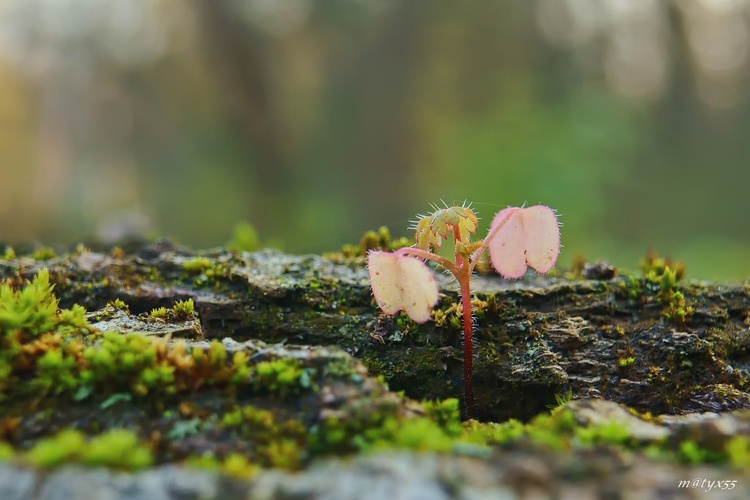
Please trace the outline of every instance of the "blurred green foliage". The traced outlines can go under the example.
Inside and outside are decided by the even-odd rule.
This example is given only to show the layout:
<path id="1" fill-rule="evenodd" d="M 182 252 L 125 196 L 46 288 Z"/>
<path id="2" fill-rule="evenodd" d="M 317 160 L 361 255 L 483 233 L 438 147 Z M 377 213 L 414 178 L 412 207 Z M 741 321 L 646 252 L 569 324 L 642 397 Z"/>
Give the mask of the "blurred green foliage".
<path id="1" fill-rule="evenodd" d="M 408 220 L 430 203 L 472 201 L 485 222 L 506 205 L 543 203 L 558 209 L 564 226 L 561 265 L 567 266 L 575 254 L 633 269 L 650 248 L 686 263 L 689 278 L 743 279 L 750 276 L 750 225 L 744 207 L 750 152 L 746 57 L 750 27 L 733 23 L 750 0 L 715 5 L 710 2 L 663 2 L 470 0 L 459 7 L 449 0 L 403 2 L 280 0 L 276 2 L 184 2 L 165 0 L 161 9 L 145 4 L 126 19 L 114 10 L 83 9 L 58 27 L 46 24 L 44 10 L 32 3 L 0 11 L 0 27 L 13 26 L 9 40 L 0 42 L 0 243 L 38 240 L 47 244 L 137 234 L 167 236 L 201 248 L 228 242 L 240 251 L 271 243 L 292 252 L 327 251 L 359 240 L 364 231 L 387 225 L 394 237 L 407 235 Z M 106 17 L 130 29 L 100 29 Z M 699 36 L 708 22 L 718 38 Z"/>

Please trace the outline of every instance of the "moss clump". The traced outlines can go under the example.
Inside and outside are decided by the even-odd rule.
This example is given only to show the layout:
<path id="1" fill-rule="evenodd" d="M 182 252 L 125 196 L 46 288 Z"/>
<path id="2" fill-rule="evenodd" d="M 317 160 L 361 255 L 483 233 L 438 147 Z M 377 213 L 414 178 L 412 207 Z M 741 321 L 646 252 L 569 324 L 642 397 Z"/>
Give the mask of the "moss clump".
<path id="1" fill-rule="evenodd" d="M 279 422 L 273 412 L 255 407 L 251 405 L 247 405 L 224 414 L 221 423 L 226 428 L 234 430 L 246 438 L 253 438 L 255 447 L 254 453 L 259 463 L 266 467 L 278 467 L 293 470 L 300 469 L 307 453 L 304 445 L 306 441 L 307 429 L 300 421 L 293 419 Z"/>
<path id="2" fill-rule="evenodd" d="M 187 261 L 183 265 L 184 270 L 191 274 L 199 274 L 203 273 L 210 268 L 213 267 L 212 261 L 205 257 L 197 257 Z"/>
<path id="3" fill-rule="evenodd" d="M 206 257 L 196 257 L 183 263 L 183 269 L 187 272 L 187 276 L 184 276 L 183 279 L 189 279 L 196 288 L 200 288 L 212 285 L 219 287 L 219 282 L 220 278 L 227 278 L 230 274 L 230 267 L 228 263 L 224 262 L 216 262 Z"/>
<path id="4" fill-rule="evenodd" d="M 730 464 L 737 468 L 746 469 L 750 466 L 750 437 L 744 436 L 736 436 L 729 439 L 725 446 L 725 453 Z"/>
<path id="5" fill-rule="evenodd" d="M 195 305 L 192 298 L 184 301 L 180 300 L 175 302 L 172 308 L 160 307 L 152 309 L 149 313 L 144 315 L 146 320 L 154 320 L 162 322 L 166 322 L 174 320 L 187 320 L 193 317 L 195 310 Z"/>
<path id="6" fill-rule="evenodd" d="M 125 302 L 118 298 L 108 303 L 107 306 L 110 307 L 110 306 L 117 310 L 120 310 L 129 313 L 129 307 Z"/>
<path id="7" fill-rule="evenodd" d="M 311 373 L 314 377 L 314 372 L 311 368 L 303 369 L 296 361 L 285 359 L 277 359 L 279 360 L 261 362 L 255 365 L 255 376 L 253 379 L 253 383 L 257 388 L 266 390 L 284 395 L 304 389 L 311 388 Z"/>
<path id="8" fill-rule="evenodd" d="M 526 426 L 521 422 L 515 419 L 511 419 L 503 423 L 480 423 L 474 420 L 467 421 L 462 425 L 469 441 L 475 443 L 489 445 L 501 445 L 518 441 L 525 436 L 526 430 Z"/>
<path id="9" fill-rule="evenodd" d="M 82 463 L 92 466 L 103 466 L 121 469 L 132 470 L 146 468 L 154 462 L 151 450 L 145 445 L 139 442 L 137 435 L 131 431 L 123 429 L 111 429 L 91 439 L 88 444 L 83 448 L 80 459 Z"/>
<path id="10" fill-rule="evenodd" d="M 149 315 L 152 319 L 162 320 L 166 320 L 168 316 L 168 312 L 166 308 L 164 307 L 161 307 L 157 308 L 153 308 Z"/>
<path id="11" fill-rule="evenodd" d="M 16 258 L 16 254 L 14 249 L 10 246 L 6 246 L 3 254 L 1 258 L 3 260 L 8 261 L 15 260 Z"/>
<path id="12" fill-rule="evenodd" d="M 59 311 L 46 268 L 19 291 L 7 283 L 0 286 L 0 396 L 42 397 L 46 394 L 67 395 L 76 400 L 88 399 L 92 394 L 128 393 L 138 397 L 153 395 L 168 395 L 194 390 L 205 385 L 218 385 L 230 388 L 242 385 L 254 390 L 275 392 L 283 396 L 315 388 L 311 379 L 316 373 L 301 367 L 297 361 L 284 359 L 252 363 L 243 351 L 236 352 L 228 364 L 226 348 L 215 340 L 207 350 L 187 348 L 184 342 L 171 343 L 165 339 L 155 339 L 138 334 L 124 335 L 117 332 L 99 333 L 89 327 L 83 307 L 78 306 Z M 173 312 L 160 307 L 156 312 L 156 318 L 168 317 Z M 191 300 L 177 306 L 184 311 L 190 310 Z M 28 382 L 19 384 L 21 377 Z"/>
<path id="13" fill-rule="evenodd" d="M 384 449 L 407 449 L 417 451 L 428 451 L 447 452 L 451 451 L 456 443 L 456 439 L 448 434 L 439 424 L 428 418 L 410 419 L 400 423 L 397 419 L 390 418 L 385 420 L 380 427 L 365 431 L 355 442 L 361 451 L 374 451 Z"/>
<path id="14" fill-rule="evenodd" d="M 85 315 L 85 310 L 80 306 L 76 305 L 69 309 L 58 310 L 58 300 L 53 294 L 47 269 L 42 269 L 31 282 L 27 282 L 21 290 L 16 290 L 8 281 L 0 286 L 0 398 L 4 398 L 8 391 L 18 385 L 19 378 L 38 365 L 40 378 L 31 383 L 32 388 L 54 388 L 53 392 L 61 392 L 72 385 L 70 362 L 64 358 L 69 354 L 75 354 L 84 347 L 80 341 L 69 341 L 63 348 L 63 336 L 79 336 L 92 333 Z"/>
<path id="15" fill-rule="evenodd" d="M 62 431 L 51 437 L 39 441 L 35 445 L 25 456 L 26 461 L 35 466 L 41 468 L 49 468 L 61 465 L 72 461 L 78 458 L 85 444 L 85 437 L 81 432 L 71 429 L 67 429 Z"/>
<path id="16" fill-rule="evenodd" d="M 152 452 L 147 446 L 139 442 L 138 437 L 131 431 L 123 429 L 113 429 L 87 440 L 82 432 L 71 429 L 61 431 L 55 435 L 41 440 L 35 444 L 33 448 L 21 456 L 21 460 L 39 468 L 51 468 L 67 463 L 76 462 L 91 466 L 104 466 L 126 470 L 136 470 L 150 466 L 153 462 Z"/>
<path id="17" fill-rule="evenodd" d="M 586 445 L 613 444 L 630 447 L 634 444 L 634 440 L 631 435 L 627 426 L 621 422 L 613 420 L 600 425 L 594 425 L 586 427 L 577 427 L 575 430 L 575 440 L 581 444 Z"/>
<path id="18" fill-rule="evenodd" d="M 195 307 L 193 299 L 189 299 L 185 301 L 181 300 L 174 303 L 172 310 L 175 316 L 181 318 L 187 318 L 192 316 L 195 310 Z"/>
<path id="19" fill-rule="evenodd" d="M 228 454 L 223 460 L 219 460 L 212 453 L 188 457 L 184 462 L 185 466 L 218 472 L 242 480 L 252 479 L 255 475 L 263 469 L 260 466 L 250 461 L 242 454 L 233 452 Z"/>
<path id="20" fill-rule="evenodd" d="M 454 398 L 450 398 L 445 400 L 431 401 L 423 401 L 422 404 L 425 410 L 425 415 L 430 419 L 434 421 L 450 435 L 455 436 L 460 435 L 463 429 L 460 418 L 460 404 L 458 399 Z"/>
<path id="21" fill-rule="evenodd" d="M 664 258 L 660 257 L 655 251 L 649 251 L 646 256 L 641 262 L 641 269 L 644 276 L 650 281 L 655 281 L 660 279 L 669 269 L 672 274 L 675 281 L 681 280 L 684 276 L 685 270 L 685 266 L 683 262 L 674 262 L 670 257 Z"/>
<path id="22" fill-rule="evenodd" d="M 690 320 L 691 317 L 695 310 L 693 306 L 687 304 L 686 300 L 683 293 L 679 291 L 673 291 L 670 296 L 666 307 L 662 310 L 662 315 L 666 320 L 678 325 L 683 325 Z"/>
<path id="23" fill-rule="evenodd" d="M 685 463 L 692 464 L 696 464 L 710 462 L 717 462 L 724 461 L 725 457 L 723 453 L 703 448 L 698 444 L 690 440 L 685 440 L 679 443 L 678 452 L 678 458 Z"/>
<path id="24" fill-rule="evenodd" d="M 618 365 L 622 368 L 624 368 L 632 366 L 635 364 L 635 357 L 631 356 L 629 357 L 622 358 L 618 360 Z"/>
<path id="25" fill-rule="evenodd" d="M 53 285 L 49 284 L 49 271 L 45 268 L 38 273 L 36 277 L 21 290 L 14 290 L 9 283 L 0 284 L 0 334 L 5 338 L 12 336 L 26 335 L 36 337 L 43 333 L 52 331 L 60 319 L 56 316 L 58 302 L 52 293 Z"/>
<path id="26" fill-rule="evenodd" d="M 56 253 L 53 248 L 47 247 L 43 247 L 36 250 L 31 254 L 31 258 L 37 261 L 43 261 L 52 259 L 56 257 Z"/>

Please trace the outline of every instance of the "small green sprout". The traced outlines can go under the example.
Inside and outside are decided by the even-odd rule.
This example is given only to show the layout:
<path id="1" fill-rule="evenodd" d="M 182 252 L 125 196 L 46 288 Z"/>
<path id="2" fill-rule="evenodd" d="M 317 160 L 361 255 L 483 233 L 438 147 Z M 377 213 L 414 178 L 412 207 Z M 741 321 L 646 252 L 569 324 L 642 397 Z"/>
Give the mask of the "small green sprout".
<path id="1" fill-rule="evenodd" d="M 92 466 L 104 466 L 128 470 L 134 470 L 146 468 L 152 464 L 153 458 L 151 450 L 139 442 L 138 437 L 134 432 L 124 429 L 112 429 L 93 438 L 83 450 L 81 460 L 85 464 Z"/>
<path id="2" fill-rule="evenodd" d="M 414 246 L 401 248 L 393 252 L 371 250 L 368 254 L 368 268 L 372 291 L 381 310 L 390 315 L 403 311 L 413 320 L 419 323 L 427 322 L 438 299 L 438 288 L 432 272 L 423 261 L 429 260 L 438 264 L 453 274 L 460 286 L 464 332 L 464 389 L 469 417 L 474 416 L 474 402 L 472 381 L 472 312 L 470 280 L 474 270 L 484 252 L 488 251 L 492 265 L 498 273 L 507 278 L 522 278 L 529 266 L 541 273 L 549 272 L 556 262 L 560 247 L 560 234 L 556 213 L 548 207 L 540 205 L 525 208 L 510 207 L 498 212 L 491 223 L 488 235 L 481 241 L 473 242 L 470 237 L 477 230 L 478 220 L 471 206 L 444 207 L 426 216 L 419 216 L 413 227 L 416 231 L 416 242 Z M 452 261 L 435 253 L 450 236 L 454 242 L 454 257 Z"/>
<path id="3" fill-rule="evenodd" d="M 155 308 L 150 312 L 150 316 L 155 319 L 160 319 L 165 320 L 168 316 L 168 310 L 164 307 L 158 307 L 160 308 Z"/>
<path id="4" fill-rule="evenodd" d="M 50 284 L 49 270 L 42 268 L 31 282 L 27 282 L 26 286 L 20 291 L 13 290 L 9 284 L 0 284 L 0 335 L 16 330 L 21 330 L 27 332 L 35 337 L 52 330 L 56 325 L 58 321 L 56 314 L 58 307 L 58 301 L 52 293 L 54 285 Z"/>
<path id="5" fill-rule="evenodd" d="M 129 312 L 129 307 L 125 302 L 118 298 L 108 303 L 107 306 L 111 306 L 118 310 Z"/>
<path id="6" fill-rule="evenodd" d="M 635 357 L 631 356 L 630 357 L 619 359 L 618 364 L 621 368 L 624 368 L 632 366 L 635 364 Z"/>
<path id="7" fill-rule="evenodd" d="M 104 466 L 127 470 L 141 469 L 149 466 L 154 460 L 150 449 L 138 441 L 138 437 L 131 431 L 123 429 L 113 429 L 94 437 L 87 443 L 85 436 L 80 431 L 72 429 L 65 429 L 53 436 L 40 440 L 25 456 L 26 461 L 39 468 L 50 468 L 74 461 L 78 461 L 91 466 Z"/>
<path id="8" fill-rule="evenodd" d="M 33 465 L 40 468 L 49 468 L 64 464 L 79 456 L 81 450 L 85 445 L 85 437 L 81 432 L 73 429 L 62 430 L 56 435 L 38 441 L 29 451 L 26 455 L 26 460 Z"/>
<path id="9" fill-rule="evenodd" d="M 195 309 L 194 302 L 192 298 L 185 301 L 177 301 L 174 305 L 172 309 L 176 317 L 189 317 L 193 314 Z"/>

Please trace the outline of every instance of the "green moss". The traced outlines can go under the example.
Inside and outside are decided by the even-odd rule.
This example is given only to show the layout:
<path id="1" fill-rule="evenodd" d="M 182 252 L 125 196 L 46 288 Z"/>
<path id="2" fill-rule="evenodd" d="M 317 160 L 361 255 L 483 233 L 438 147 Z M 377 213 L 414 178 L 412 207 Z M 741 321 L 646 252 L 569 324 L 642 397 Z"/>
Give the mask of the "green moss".
<path id="1" fill-rule="evenodd" d="M 631 274 L 628 278 L 627 294 L 629 298 L 634 301 L 640 299 L 643 295 L 643 288 L 639 279 L 632 275 Z"/>
<path id="2" fill-rule="evenodd" d="M 197 257 L 185 262 L 183 265 L 183 269 L 189 273 L 194 274 L 199 274 L 203 273 L 210 268 L 213 267 L 212 261 L 205 257 Z"/>
<path id="3" fill-rule="evenodd" d="M 679 281 L 684 276 L 685 270 L 685 265 L 681 262 L 674 262 L 669 258 L 663 258 L 659 256 L 651 250 L 641 262 L 641 268 L 644 276 L 649 282 L 658 283 L 661 277 L 667 273 L 667 269 L 673 275 L 669 280 Z"/>
<path id="4" fill-rule="evenodd" d="M 19 389 L 27 392 L 42 389 L 42 395 L 49 393 L 58 394 L 77 386 L 69 360 L 85 346 L 77 338 L 92 333 L 85 315 L 85 310 L 76 304 L 70 309 L 58 310 L 58 300 L 52 293 L 53 286 L 49 281 L 49 272 L 42 268 L 31 282 L 27 282 L 21 290 L 17 290 L 7 282 L 0 285 L 0 398 L 5 397 L 10 389 L 16 389 L 22 377 L 25 381 L 30 368 L 36 367 L 38 377 Z"/>
<path id="5" fill-rule="evenodd" d="M 691 464 L 696 464 L 708 462 L 716 462 L 722 460 L 722 454 L 714 451 L 703 448 L 693 441 L 689 440 L 684 440 L 679 445 L 679 458 L 684 462 Z"/>
<path id="6" fill-rule="evenodd" d="M 71 429 L 66 429 L 51 437 L 40 440 L 34 446 L 25 456 L 25 461 L 39 468 L 49 468 L 75 461 L 80 457 L 80 454 L 86 443 L 84 435 L 79 431 Z"/>
<path id="7" fill-rule="evenodd" d="M 0 441 L 0 462 L 6 462 L 10 461 L 14 459 L 16 455 L 15 451 L 11 445 L 5 442 Z"/>
<path id="8" fill-rule="evenodd" d="M 16 258 L 16 254 L 12 246 L 6 246 L 3 254 L 1 258 L 3 260 L 8 261 L 15 260 Z"/>
<path id="9" fill-rule="evenodd" d="M 265 391 L 278 391 L 282 396 L 312 388 L 311 373 L 301 368 L 295 361 L 268 361 L 253 365 L 244 353 L 236 353 L 228 365 L 226 348 L 215 340 L 204 354 L 199 348 L 189 352 L 182 342 L 170 343 L 164 339 L 154 339 L 141 335 L 123 335 L 116 332 L 105 332 L 92 346 L 82 342 L 83 336 L 92 333 L 82 307 L 74 306 L 68 310 L 57 311 L 58 302 L 52 291 L 48 270 L 44 269 L 20 290 L 16 290 L 8 283 L 0 284 L 0 394 L 14 393 L 65 394 L 78 400 L 89 398 L 93 394 L 129 393 L 137 397 L 160 394 L 172 395 L 205 384 L 238 384 Z M 152 311 L 151 316 L 159 319 L 169 317 L 170 311 L 160 308 Z M 176 307 L 182 311 L 189 311 L 193 301 L 185 301 Z M 19 386 L 15 381 L 22 376 L 30 382 Z"/>
<path id="10" fill-rule="evenodd" d="M 624 368 L 632 366 L 635 364 L 635 357 L 631 356 L 629 357 L 623 358 L 618 360 L 618 363 L 619 367 Z"/>
<path id="11" fill-rule="evenodd" d="M 571 411 L 563 407 L 549 415 L 543 414 L 536 417 L 526 426 L 526 435 L 533 443 L 557 450 L 567 449 L 571 447 L 571 437 L 577 426 L 575 414 Z"/>
<path id="12" fill-rule="evenodd" d="M 187 318 L 192 316 L 195 310 L 195 306 L 192 298 L 185 301 L 176 301 L 172 309 L 174 313 L 177 317 Z"/>
<path id="13" fill-rule="evenodd" d="M 239 479 L 250 479 L 258 473 L 261 468 L 257 465 L 252 463 L 244 456 L 238 453 L 230 453 L 223 461 L 220 467 L 221 472 L 232 477 Z"/>
<path id="14" fill-rule="evenodd" d="M 149 314 L 151 318 L 156 319 L 164 320 L 167 319 L 168 315 L 168 310 L 164 307 L 160 307 L 158 308 L 154 308 Z"/>
<path id="15" fill-rule="evenodd" d="M 208 355 L 208 360 L 210 364 L 213 368 L 219 368 L 225 365 L 227 357 L 226 348 L 221 342 L 214 340 L 210 345 L 207 355 Z"/>
<path id="16" fill-rule="evenodd" d="M 75 359 L 57 348 L 46 352 L 37 359 L 37 375 L 31 382 L 32 387 L 40 389 L 45 393 L 59 394 L 77 388 L 79 384 L 79 381 L 75 371 Z"/>
<path id="17" fill-rule="evenodd" d="M 292 392 L 297 392 L 301 389 L 307 389 L 311 387 L 310 373 L 302 368 L 296 360 L 282 359 L 261 362 L 255 365 L 255 376 L 253 381 L 256 388 L 266 390 L 273 392 L 277 392 L 283 396 Z"/>
<path id="18" fill-rule="evenodd" d="M 323 371 L 324 376 L 339 378 L 349 378 L 349 380 L 355 383 L 360 383 L 363 379 L 362 375 L 354 369 L 357 363 L 352 357 L 338 357 L 325 364 Z"/>
<path id="19" fill-rule="evenodd" d="M 38 261 L 50 260 L 56 257 L 56 253 L 53 248 L 47 247 L 43 247 L 36 250 L 31 254 L 31 258 Z"/>
<path id="20" fill-rule="evenodd" d="M 222 460 L 217 459 L 213 454 L 209 453 L 196 456 L 190 456 L 184 461 L 184 465 L 188 467 L 222 473 L 228 476 L 243 480 L 251 479 L 258 474 L 262 469 L 259 465 L 252 462 L 242 454 L 234 452 L 229 454 Z"/>
<path id="21" fill-rule="evenodd" d="M 573 395 L 572 388 L 568 388 L 566 392 L 561 394 L 557 393 L 554 394 L 555 402 L 555 407 L 561 407 L 573 400 Z M 549 409 L 554 409 L 553 407 Z"/>
<path id="22" fill-rule="evenodd" d="M 417 451 L 429 451 L 446 452 L 451 451 L 456 440 L 447 434 L 439 424 L 428 418 L 416 418 L 400 422 L 396 419 L 392 418 L 386 420 L 381 426 L 366 430 L 356 438 L 355 442 L 361 451 L 373 451 L 385 449 L 407 449 Z"/>
<path id="23" fill-rule="evenodd" d="M 665 297 L 669 298 L 671 294 L 674 290 L 677 280 L 677 275 L 676 271 L 666 266 L 659 282 L 660 286 L 660 292 Z"/>
<path id="24" fill-rule="evenodd" d="M 183 269 L 187 272 L 188 276 L 192 281 L 193 286 L 197 288 L 201 288 L 212 285 L 218 288 L 220 285 L 220 279 L 230 276 L 230 267 L 228 263 L 224 262 L 216 262 L 206 257 L 197 257 L 183 263 Z"/>
<path id="25" fill-rule="evenodd" d="M 57 316 L 57 330 L 64 335 L 75 333 L 86 333 L 89 327 L 89 323 L 86 315 L 86 311 L 81 305 L 75 304 L 69 309 L 60 310 Z"/>
<path id="26" fill-rule="evenodd" d="M 429 401 L 423 401 L 422 404 L 426 413 L 426 417 L 435 422 L 449 435 L 454 436 L 460 435 L 463 429 L 461 424 L 460 411 L 460 404 L 458 399 L 454 398 L 450 398 L 445 400 Z"/>
<path id="27" fill-rule="evenodd" d="M 27 332 L 33 336 L 37 336 L 42 333 L 52 331 L 60 320 L 57 316 L 58 301 L 52 293 L 53 285 L 50 284 L 48 270 L 44 267 L 31 282 L 27 282 L 26 286 L 20 291 L 13 290 L 8 283 L 0 285 L 0 335 L 6 336 L 18 331 Z"/>
<path id="28" fill-rule="evenodd" d="M 301 468 L 303 459 L 306 452 L 295 439 L 283 438 L 278 440 L 271 442 L 265 450 L 265 454 L 270 466 L 280 468 L 291 470 L 297 470 Z"/>
<path id="29" fill-rule="evenodd" d="M 463 424 L 468 440 L 473 443 L 488 445 L 501 445 L 517 441 L 526 435 L 526 425 L 514 418 L 502 423 L 480 423 L 474 420 L 468 421 Z"/>
<path id="30" fill-rule="evenodd" d="M 40 440 L 24 455 L 23 459 L 30 464 L 40 468 L 50 468 L 73 462 L 78 462 L 92 466 L 104 466 L 128 470 L 133 470 L 147 467 L 153 463 L 153 458 L 150 449 L 139 442 L 137 437 L 133 432 L 122 429 L 113 429 L 93 438 L 87 442 L 83 432 L 71 429 L 65 429 L 51 437 Z"/>
<path id="31" fill-rule="evenodd" d="M 672 291 L 667 302 L 667 307 L 662 312 L 662 317 L 671 322 L 678 325 L 684 325 L 690 318 L 694 312 L 694 307 L 687 304 L 683 293 L 679 291 Z"/>
<path id="32" fill-rule="evenodd" d="M 101 466 L 129 470 L 135 470 L 148 467 L 154 462 L 151 450 L 146 446 L 139 442 L 138 437 L 131 431 L 123 429 L 112 429 L 91 439 L 81 452 L 80 461 L 88 466 Z"/>
<path id="33" fill-rule="evenodd" d="M 632 445 L 633 441 L 631 434 L 627 426 L 621 422 L 613 420 L 600 425 L 594 425 L 586 427 L 577 427 L 575 430 L 575 439 L 580 443 L 586 445 L 608 444 L 625 445 Z"/>
<path id="34" fill-rule="evenodd" d="M 273 412 L 248 405 L 225 413 L 221 421 L 221 426 L 233 430 L 246 439 L 252 439 L 254 443 L 254 453 L 259 463 L 267 467 L 279 467 L 292 470 L 299 469 L 302 465 L 306 452 L 304 445 L 307 439 L 307 430 L 301 422 L 291 419 L 280 421 Z"/>
<path id="35" fill-rule="evenodd" d="M 129 307 L 125 302 L 118 298 L 111 302 L 106 305 L 110 306 L 117 310 L 120 310 L 129 313 Z"/>
<path id="36" fill-rule="evenodd" d="M 746 469 L 750 467 L 750 439 L 746 436 L 734 436 L 725 444 L 725 452 L 729 463 L 735 467 L 742 469 Z"/>

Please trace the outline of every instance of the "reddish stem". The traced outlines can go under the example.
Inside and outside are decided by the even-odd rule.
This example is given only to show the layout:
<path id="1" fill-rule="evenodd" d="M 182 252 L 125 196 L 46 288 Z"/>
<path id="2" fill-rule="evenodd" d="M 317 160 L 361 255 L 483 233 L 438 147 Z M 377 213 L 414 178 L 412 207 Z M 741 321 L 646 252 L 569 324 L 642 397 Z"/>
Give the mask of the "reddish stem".
<path id="1" fill-rule="evenodd" d="M 464 331 L 464 394 L 468 418 L 475 418 L 475 405 L 472 380 L 473 364 L 473 351 L 472 347 L 473 329 L 470 285 L 470 281 L 473 268 L 473 264 L 470 259 L 466 259 L 458 253 L 454 254 L 455 264 L 444 258 L 426 250 L 413 247 L 398 248 L 395 253 L 412 256 L 432 261 L 444 267 L 454 275 L 459 284 L 461 294 Z M 454 234 L 458 234 L 458 230 L 454 227 Z"/>
<path id="2" fill-rule="evenodd" d="M 462 310 L 464 329 L 464 394 L 468 417 L 472 420 L 475 416 L 475 404 L 472 379 L 473 367 L 473 333 L 472 310 L 470 290 L 470 272 L 457 277 L 460 286 L 462 305 Z"/>
<path id="3" fill-rule="evenodd" d="M 446 259 L 431 252 L 421 249 L 413 247 L 404 247 L 395 251 L 396 254 L 409 255 L 434 262 L 442 266 L 458 278 L 459 271 L 454 264 Z"/>

